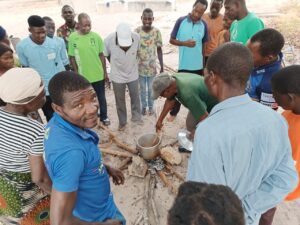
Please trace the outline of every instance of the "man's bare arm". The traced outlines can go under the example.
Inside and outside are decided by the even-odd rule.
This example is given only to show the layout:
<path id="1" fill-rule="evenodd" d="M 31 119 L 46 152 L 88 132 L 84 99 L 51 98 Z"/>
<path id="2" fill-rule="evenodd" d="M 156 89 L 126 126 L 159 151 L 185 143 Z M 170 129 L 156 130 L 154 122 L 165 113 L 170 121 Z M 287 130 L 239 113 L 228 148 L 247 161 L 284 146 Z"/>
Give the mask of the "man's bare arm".
<path id="1" fill-rule="evenodd" d="M 77 196 L 77 192 L 61 192 L 57 191 L 54 189 L 52 189 L 51 199 L 50 216 L 51 225 L 121 225 L 121 222 L 117 220 L 110 220 L 103 222 L 86 222 L 79 219 L 73 216 L 73 211 L 76 201 Z"/>
<path id="2" fill-rule="evenodd" d="M 72 66 L 73 71 L 77 73 L 78 73 L 78 67 L 74 56 L 70 56 L 69 59 L 70 59 L 70 63 Z"/>

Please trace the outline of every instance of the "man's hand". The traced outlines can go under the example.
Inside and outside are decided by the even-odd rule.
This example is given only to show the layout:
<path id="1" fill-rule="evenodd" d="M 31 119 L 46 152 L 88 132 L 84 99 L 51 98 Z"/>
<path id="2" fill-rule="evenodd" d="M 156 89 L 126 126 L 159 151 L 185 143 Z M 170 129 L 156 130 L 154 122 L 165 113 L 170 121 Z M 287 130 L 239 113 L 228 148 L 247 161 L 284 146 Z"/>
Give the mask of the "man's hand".
<path id="1" fill-rule="evenodd" d="M 163 125 L 162 121 L 158 120 L 156 124 L 156 132 L 162 131 L 161 130 L 163 126 Z"/>
<path id="2" fill-rule="evenodd" d="M 188 40 L 184 42 L 184 46 L 192 48 L 195 47 L 196 43 L 196 41 L 192 39 L 191 39 L 189 40 Z"/>
<path id="3" fill-rule="evenodd" d="M 109 225 L 122 225 L 121 221 L 117 220 L 108 220 L 106 221 L 102 224 Z"/>
<path id="4" fill-rule="evenodd" d="M 108 173 L 110 177 L 111 176 L 113 180 L 113 182 L 115 185 L 119 185 L 124 184 L 125 178 L 121 170 L 113 168 L 109 166 L 105 165 Z"/>

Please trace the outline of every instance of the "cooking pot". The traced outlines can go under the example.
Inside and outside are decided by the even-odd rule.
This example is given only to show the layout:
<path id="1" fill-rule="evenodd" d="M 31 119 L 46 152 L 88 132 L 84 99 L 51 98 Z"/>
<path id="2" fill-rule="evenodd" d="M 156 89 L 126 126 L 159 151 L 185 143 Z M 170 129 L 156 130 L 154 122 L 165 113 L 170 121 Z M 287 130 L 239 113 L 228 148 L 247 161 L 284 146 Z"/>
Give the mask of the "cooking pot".
<path id="1" fill-rule="evenodd" d="M 155 158 L 159 155 L 159 147 L 161 143 L 161 137 L 160 137 L 155 133 L 146 133 L 148 134 L 144 134 L 138 137 L 137 142 L 136 148 L 140 153 L 143 159 L 147 160 L 151 160 Z"/>

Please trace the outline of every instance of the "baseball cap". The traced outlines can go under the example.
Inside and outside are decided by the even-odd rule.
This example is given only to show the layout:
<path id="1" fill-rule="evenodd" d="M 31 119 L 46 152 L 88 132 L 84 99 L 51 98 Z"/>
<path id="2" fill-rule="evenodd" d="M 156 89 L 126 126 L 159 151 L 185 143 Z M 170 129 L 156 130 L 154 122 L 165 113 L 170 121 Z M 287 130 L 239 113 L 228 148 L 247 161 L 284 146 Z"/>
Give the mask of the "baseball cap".
<path id="1" fill-rule="evenodd" d="M 125 23 L 120 23 L 117 27 L 117 31 L 118 43 L 120 46 L 125 47 L 131 46 L 132 42 L 132 33 L 129 25 Z"/>
<path id="2" fill-rule="evenodd" d="M 165 89 L 169 87 L 172 82 L 172 76 L 167 73 L 161 73 L 161 74 L 155 77 L 152 84 L 152 97 L 153 99 L 157 99 Z"/>

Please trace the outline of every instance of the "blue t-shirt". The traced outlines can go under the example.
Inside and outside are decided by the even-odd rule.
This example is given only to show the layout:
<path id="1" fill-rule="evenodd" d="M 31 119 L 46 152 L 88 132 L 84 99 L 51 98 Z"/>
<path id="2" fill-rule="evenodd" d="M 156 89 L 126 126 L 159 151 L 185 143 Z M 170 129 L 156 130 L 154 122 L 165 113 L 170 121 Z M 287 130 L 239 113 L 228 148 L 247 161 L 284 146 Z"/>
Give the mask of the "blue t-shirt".
<path id="1" fill-rule="evenodd" d="M 74 216 L 84 221 L 91 222 L 102 222 L 108 219 L 115 218 L 117 211 L 110 188 L 109 176 L 104 165 L 103 166 L 101 155 L 98 146 L 99 139 L 96 133 L 89 129 L 82 129 L 69 123 L 57 114 L 55 113 L 46 128 L 44 144 L 45 144 L 45 162 L 49 175 L 52 180 L 54 189 L 60 192 L 77 192 L 77 197 L 75 206 L 73 212 Z"/>
<path id="2" fill-rule="evenodd" d="M 265 105 L 274 109 L 278 109 L 278 105 L 275 100 L 273 96 L 273 93 L 271 85 L 271 79 L 274 73 L 278 72 L 281 68 L 282 59 L 283 57 L 282 53 L 280 53 L 277 60 L 274 62 L 270 64 L 255 68 L 252 72 L 249 79 L 247 84 L 246 91 L 249 95 L 251 98 L 255 99 L 261 103 L 261 104 Z"/>
<path id="3" fill-rule="evenodd" d="M 69 64 L 69 60 L 67 52 L 65 43 L 64 39 L 63 39 L 60 37 L 54 36 L 52 39 L 56 42 L 59 49 L 60 56 L 64 66 L 68 65 Z"/>
<path id="4" fill-rule="evenodd" d="M 186 41 L 192 39 L 196 41 L 196 46 L 192 48 L 183 46 L 179 46 L 179 70 L 199 70 L 203 69 L 203 55 L 202 53 L 203 45 L 208 39 L 208 32 L 206 23 L 202 20 L 197 21 L 199 22 L 194 23 L 191 19 L 189 15 L 181 17 L 176 21 L 175 25 L 171 34 L 171 38 L 176 39 L 180 41 Z"/>
<path id="5" fill-rule="evenodd" d="M 46 95 L 49 95 L 48 90 L 48 85 L 51 78 L 57 73 L 65 70 L 63 62 L 60 56 L 60 52 L 57 42 L 47 36 L 43 44 L 39 45 L 32 41 L 29 36 L 21 41 L 17 44 L 16 49 L 20 62 L 22 66 L 29 67 L 34 69 L 38 72 L 42 79 L 45 85 Z"/>

